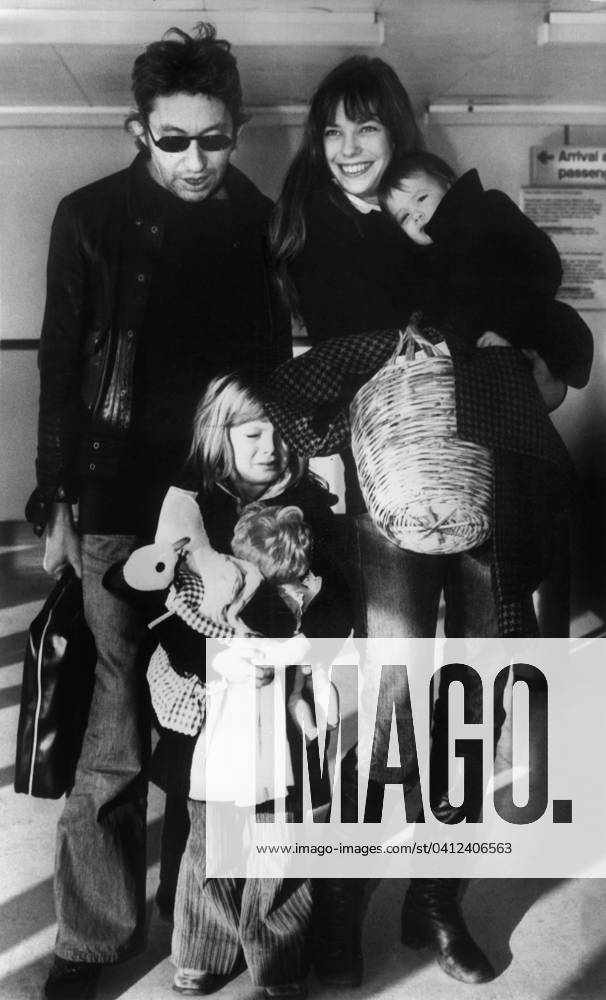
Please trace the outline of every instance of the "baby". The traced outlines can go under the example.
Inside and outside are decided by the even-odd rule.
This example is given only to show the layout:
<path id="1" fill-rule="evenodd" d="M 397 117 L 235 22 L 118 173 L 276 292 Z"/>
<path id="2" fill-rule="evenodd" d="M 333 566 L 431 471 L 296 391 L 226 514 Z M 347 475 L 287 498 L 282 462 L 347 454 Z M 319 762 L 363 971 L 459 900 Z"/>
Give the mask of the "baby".
<path id="1" fill-rule="evenodd" d="M 551 240 L 502 191 L 484 190 L 475 169 L 458 178 L 450 166 L 436 155 L 422 151 L 392 161 L 383 175 L 379 195 L 381 205 L 420 249 L 418 263 L 424 288 L 422 311 L 439 324 L 449 324 L 458 342 L 482 348 L 516 346 L 530 359 L 537 385 L 549 395 L 548 405 L 553 409 L 565 396 L 565 382 L 574 386 L 586 341 L 584 325 L 573 309 L 555 299 L 563 275 L 559 255 Z"/>

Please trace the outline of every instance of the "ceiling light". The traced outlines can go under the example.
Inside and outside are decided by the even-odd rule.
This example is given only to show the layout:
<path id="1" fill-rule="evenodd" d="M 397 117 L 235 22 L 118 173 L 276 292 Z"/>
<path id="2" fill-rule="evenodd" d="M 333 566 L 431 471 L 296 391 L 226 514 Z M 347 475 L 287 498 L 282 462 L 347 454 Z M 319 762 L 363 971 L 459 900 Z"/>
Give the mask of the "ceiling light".
<path id="1" fill-rule="evenodd" d="M 269 3 L 256 5 L 254 9 L 245 3 L 237 10 L 233 4 L 205 3 L 184 0 L 180 3 L 160 0 L 150 9 L 134 2 L 117 5 L 110 0 L 76 2 L 72 0 L 40 0 L 30 6 L 28 0 L 18 6 L 9 6 L 0 0 L 0 44 L 70 44 L 123 45 L 146 44 L 159 37 L 174 24 L 189 28 L 197 21 L 206 19 L 215 24 L 219 36 L 226 37 L 235 45 L 290 45 L 309 46 L 324 45 L 361 47 L 382 45 L 384 41 L 384 25 L 374 11 L 374 4 L 368 4 L 336 2 L 314 7 L 302 3 L 287 10 Z"/>
<path id="2" fill-rule="evenodd" d="M 606 44 L 606 12 L 595 11 L 586 13 L 572 12 L 552 12 L 546 15 L 544 22 L 538 27 L 538 45 L 553 44 Z"/>

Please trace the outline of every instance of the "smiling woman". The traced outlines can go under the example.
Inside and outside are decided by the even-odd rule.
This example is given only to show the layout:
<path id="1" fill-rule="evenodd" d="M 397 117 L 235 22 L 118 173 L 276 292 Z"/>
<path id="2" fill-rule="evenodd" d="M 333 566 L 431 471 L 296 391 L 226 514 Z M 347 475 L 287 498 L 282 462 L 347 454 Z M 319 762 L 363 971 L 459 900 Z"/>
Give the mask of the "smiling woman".
<path id="1" fill-rule="evenodd" d="M 412 240 L 380 208 L 378 195 L 383 177 L 391 163 L 423 147 L 406 91 L 394 70 L 381 60 L 356 56 L 340 64 L 321 82 L 311 103 L 303 141 L 287 174 L 273 220 L 273 251 L 286 294 L 304 321 L 312 343 L 340 338 L 335 344 L 322 345 L 315 355 L 325 360 L 331 349 L 339 354 L 339 371 L 359 378 L 361 358 L 369 353 L 379 330 L 405 328 L 413 311 L 421 307 L 425 278 L 420 271 L 420 256 Z M 488 557 L 478 548 L 476 557 L 421 555 L 401 549 L 385 539 L 364 508 L 351 451 L 344 451 L 347 511 L 352 516 L 352 575 L 356 581 L 357 611 L 356 634 L 373 638 L 432 638 L 436 631 L 440 593 L 447 594 L 446 635 L 492 636 L 497 628 Z M 467 930 L 457 904 L 457 881 L 443 879 L 413 879 L 402 910 L 402 941 L 414 947 L 431 944 L 437 949 L 440 966 L 451 976 L 465 982 L 486 982 L 495 975 L 492 967 Z M 358 986 L 363 972 L 359 935 L 360 887 L 353 879 L 330 879 L 317 892 L 315 973 L 329 986 Z M 345 795 L 357 802 L 357 755 L 349 752 L 342 766 Z M 401 671 L 393 676 L 393 696 L 408 704 L 405 678 Z M 411 753 L 404 753 L 405 780 L 413 788 L 416 777 Z M 442 815 L 444 823 L 456 823 L 461 818 L 451 803 Z M 443 730 L 436 711 L 433 732 L 434 746 L 439 743 Z M 361 668 L 372 676 L 377 665 L 366 659 Z M 389 732 L 379 739 L 387 760 Z M 402 728 L 408 739 L 413 729 L 411 717 Z M 354 392 L 344 376 L 343 393 Z M 443 787 L 443 772 L 436 786 Z"/>
<path id="2" fill-rule="evenodd" d="M 280 281 L 293 309 L 301 314 L 312 342 L 343 334 L 352 334 L 379 328 L 400 326 L 413 308 L 415 284 L 408 241 L 378 209 L 377 193 L 379 182 L 390 161 L 423 146 L 407 92 L 393 69 L 381 59 L 355 56 L 336 66 L 322 81 L 311 102 L 302 143 L 287 173 L 273 218 L 272 247 Z M 386 296 L 380 288 L 388 281 L 391 295 Z"/>

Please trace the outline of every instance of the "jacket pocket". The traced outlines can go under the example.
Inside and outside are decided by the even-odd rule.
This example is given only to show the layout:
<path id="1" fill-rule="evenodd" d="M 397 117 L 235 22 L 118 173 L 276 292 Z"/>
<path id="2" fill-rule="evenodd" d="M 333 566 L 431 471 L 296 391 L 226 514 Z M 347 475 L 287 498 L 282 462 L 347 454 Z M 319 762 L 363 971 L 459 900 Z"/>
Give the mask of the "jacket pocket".
<path id="1" fill-rule="evenodd" d="M 86 335 L 82 351 L 82 394 L 84 404 L 88 412 L 94 415 L 100 405 L 110 363 L 110 350 L 111 340 L 109 327 L 91 330 Z"/>

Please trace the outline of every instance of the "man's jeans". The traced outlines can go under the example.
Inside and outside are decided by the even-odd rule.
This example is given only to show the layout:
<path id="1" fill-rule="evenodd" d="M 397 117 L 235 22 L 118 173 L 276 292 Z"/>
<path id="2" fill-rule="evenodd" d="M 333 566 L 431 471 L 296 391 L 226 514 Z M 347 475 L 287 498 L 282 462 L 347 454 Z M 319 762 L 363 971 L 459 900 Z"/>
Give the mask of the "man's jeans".
<path id="1" fill-rule="evenodd" d="M 135 613 L 122 601 L 112 596 L 102 585 L 103 574 L 111 564 L 127 557 L 136 542 L 133 536 L 85 535 L 82 540 L 84 605 L 86 618 L 95 638 L 97 653 L 95 684 L 87 729 L 72 791 L 67 799 L 58 827 L 55 880 L 55 901 L 58 923 L 56 953 L 66 960 L 113 963 L 141 946 L 145 919 L 146 833 L 146 808 L 147 786 L 141 770 L 148 751 L 149 732 L 145 680 L 137 669 L 137 651 L 145 628 Z"/>

